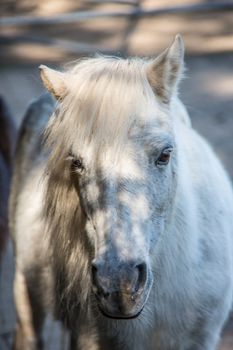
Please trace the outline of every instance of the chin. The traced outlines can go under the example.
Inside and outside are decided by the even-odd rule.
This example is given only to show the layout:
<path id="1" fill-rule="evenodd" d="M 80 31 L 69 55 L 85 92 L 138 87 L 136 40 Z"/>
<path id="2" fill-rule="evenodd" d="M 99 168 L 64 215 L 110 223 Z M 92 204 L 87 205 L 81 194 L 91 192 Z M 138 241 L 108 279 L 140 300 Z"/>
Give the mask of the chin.
<path id="1" fill-rule="evenodd" d="M 103 309 L 99 304 L 99 309 L 102 315 L 107 318 L 112 319 L 123 320 L 121 319 L 126 320 L 135 319 L 140 315 L 143 310 L 144 306 L 140 309 L 132 312 L 127 313 L 119 312 L 113 312 Z"/>

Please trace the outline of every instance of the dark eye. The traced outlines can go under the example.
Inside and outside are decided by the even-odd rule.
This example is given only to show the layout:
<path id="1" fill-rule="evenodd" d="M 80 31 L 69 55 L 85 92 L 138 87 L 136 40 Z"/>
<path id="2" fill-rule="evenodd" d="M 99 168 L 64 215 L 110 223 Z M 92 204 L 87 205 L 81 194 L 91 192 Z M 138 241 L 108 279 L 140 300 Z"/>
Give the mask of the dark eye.
<path id="1" fill-rule="evenodd" d="M 84 169 L 84 167 L 82 161 L 78 158 L 77 158 L 71 153 L 69 153 L 69 158 L 71 158 L 71 165 L 73 169 L 79 173 L 82 173 Z"/>
<path id="2" fill-rule="evenodd" d="M 73 159 L 72 162 L 72 166 L 76 168 L 81 169 L 83 168 L 82 162 L 78 159 Z"/>
<path id="3" fill-rule="evenodd" d="M 165 148 L 161 153 L 159 157 L 156 162 L 156 165 L 160 166 L 167 165 L 169 162 L 172 150 L 172 148 L 168 147 L 170 148 Z"/>

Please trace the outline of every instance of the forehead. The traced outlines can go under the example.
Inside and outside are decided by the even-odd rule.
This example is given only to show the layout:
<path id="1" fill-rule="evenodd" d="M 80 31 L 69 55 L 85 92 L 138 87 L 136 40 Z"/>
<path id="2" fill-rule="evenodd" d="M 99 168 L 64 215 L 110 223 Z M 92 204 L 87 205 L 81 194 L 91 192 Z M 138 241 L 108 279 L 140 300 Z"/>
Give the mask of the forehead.
<path id="1" fill-rule="evenodd" d="M 93 172 L 98 172 L 100 177 L 104 177 L 108 175 L 116 175 L 125 178 L 132 178 L 142 179 L 147 167 L 147 162 L 150 157 L 154 157 L 165 148 L 169 146 L 173 146 L 173 137 L 171 132 L 167 129 L 166 125 L 162 125 L 162 126 L 155 122 L 151 123 L 134 123 L 128 131 L 127 137 L 123 140 L 123 143 L 119 143 L 118 140 L 109 139 L 109 142 L 101 144 L 98 148 L 94 138 L 89 144 L 85 146 L 79 144 L 73 145 L 73 153 L 80 157 L 87 168 Z"/>
<path id="2" fill-rule="evenodd" d="M 132 148 L 141 142 L 148 143 L 154 142 L 163 143 L 170 132 L 170 123 L 169 118 L 166 112 L 158 102 L 155 97 L 147 79 L 146 74 L 141 61 L 133 61 L 110 59 L 98 59 L 91 62 L 88 61 L 80 64 L 71 72 L 68 91 L 69 93 L 62 103 L 61 108 L 61 113 L 63 116 L 63 121 L 60 127 L 62 130 L 65 139 L 72 148 L 72 152 L 86 158 L 91 158 L 102 155 L 113 154 L 115 159 L 117 155 L 129 155 Z"/>
<path id="3" fill-rule="evenodd" d="M 91 130 L 91 136 L 89 130 L 84 130 L 77 128 L 72 145 L 72 153 L 83 159 L 88 164 L 94 165 L 98 162 L 98 165 L 103 164 L 120 165 L 129 167 L 130 163 L 132 169 L 134 161 L 139 161 L 142 156 L 146 153 L 150 153 L 154 151 L 158 151 L 173 143 L 173 136 L 171 124 L 168 115 L 157 108 L 150 110 L 145 106 L 144 110 L 141 108 L 134 110 L 132 116 L 124 115 L 125 118 L 129 117 L 129 120 L 120 120 L 119 123 L 114 123 L 113 119 L 117 118 L 117 113 L 122 113 L 118 109 L 114 111 L 105 119 L 105 115 L 100 115 L 99 118 L 104 120 L 95 125 Z"/>

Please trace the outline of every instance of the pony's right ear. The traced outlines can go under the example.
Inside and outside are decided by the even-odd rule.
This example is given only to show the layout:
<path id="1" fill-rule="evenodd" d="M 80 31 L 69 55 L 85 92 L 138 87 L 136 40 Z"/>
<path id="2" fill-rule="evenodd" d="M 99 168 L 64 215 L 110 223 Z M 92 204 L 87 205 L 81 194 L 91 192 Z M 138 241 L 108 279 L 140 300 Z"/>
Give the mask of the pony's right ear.
<path id="1" fill-rule="evenodd" d="M 159 55 L 156 59 L 149 63 L 146 71 L 148 80 L 156 96 L 166 103 L 169 103 L 172 95 L 176 90 L 179 82 L 182 76 L 183 71 L 184 49 L 184 44 L 181 36 L 177 35 L 172 45 Z"/>
<path id="2" fill-rule="evenodd" d="M 62 100 L 65 95 L 66 95 L 67 91 L 65 80 L 66 73 L 63 73 L 52 69 L 44 65 L 40 65 L 39 67 L 40 73 L 41 78 L 46 89 L 58 100 Z"/>

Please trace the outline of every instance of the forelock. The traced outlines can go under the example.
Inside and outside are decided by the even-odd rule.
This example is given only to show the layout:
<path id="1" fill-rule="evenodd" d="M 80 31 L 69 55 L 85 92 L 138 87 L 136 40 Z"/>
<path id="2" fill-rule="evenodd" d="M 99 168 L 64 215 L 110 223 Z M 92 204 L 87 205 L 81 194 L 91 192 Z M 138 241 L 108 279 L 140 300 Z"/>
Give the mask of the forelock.
<path id="1" fill-rule="evenodd" d="M 59 106 L 58 117 L 56 118 L 54 129 L 50 136 L 52 142 L 58 140 L 63 143 L 63 147 L 74 147 L 75 149 L 86 148 L 91 144 L 94 145 L 96 151 L 100 148 L 113 148 L 115 153 L 121 153 L 130 129 L 135 122 L 139 117 L 143 119 L 154 100 L 154 96 L 147 80 L 144 68 L 145 62 L 141 59 L 122 59 L 111 57 L 97 57 L 99 58 L 86 59 L 79 62 L 67 72 L 67 88 L 68 92 L 66 96 Z"/>

